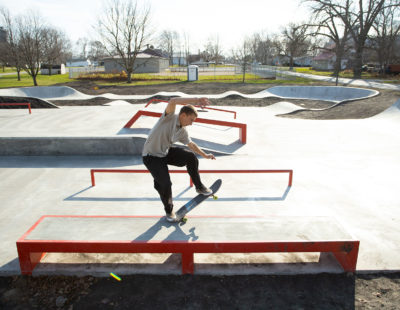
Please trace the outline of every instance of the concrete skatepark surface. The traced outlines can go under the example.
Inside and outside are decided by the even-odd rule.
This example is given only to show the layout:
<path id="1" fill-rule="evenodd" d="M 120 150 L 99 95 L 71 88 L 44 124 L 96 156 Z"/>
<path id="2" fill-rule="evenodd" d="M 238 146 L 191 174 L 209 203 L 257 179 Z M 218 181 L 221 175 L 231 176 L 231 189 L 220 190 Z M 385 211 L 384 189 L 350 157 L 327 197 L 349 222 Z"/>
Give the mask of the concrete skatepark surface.
<path id="1" fill-rule="evenodd" d="M 225 107 L 239 112 L 237 121 L 248 123 L 248 141 L 246 145 L 239 144 L 237 129 L 196 124 L 189 129 L 192 137 L 199 145 L 220 153 L 216 161 L 199 160 L 201 169 L 294 169 L 293 187 L 287 187 L 287 177 L 283 175 L 203 175 L 207 184 L 220 177 L 224 180 L 217 201 L 209 200 L 190 214 L 203 216 L 220 215 L 244 216 L 257 215 L 266 217 L 283 216 L 328 216 L 334 218 L 352 235 L 361 241 L 357 272 L 386 271 L 399 271 L 399 263 L 397 258 L 400 216 L 397 207 L 400 201 L 395 193 L 396 177 L 400 169 L 398 154 L 400 143 L 397 135 L 400 120 L 399 101 L 389 109 L 370 119 L 322 121 L 277 118 L 276 114 L 290 112 L 299 107 L 283 101 L 264 108 Z M 106 215 L 162 215 L 162 208 L 149 175 L 102 175 L 97 177 L 97 186 L 90 187 L 89 168 L 143 168 L 140 156 L 1 156 L 0 161 L 1 209 L 0 234 L 7 237 L 2 240 L 0 275 L 19 274 L 15 242 L 40 216 L 47 214 Z M 120 136 L 144 138 L 157 119 L 142 118 L 129 130 L 120 130 L 126 121 L 142 106 L 112 105 L 108 107 L 82 107 L 35 110 L 31 116 L 20 110 L 0 110 L 1 124 L 0 131 L 1 137 L 42 137 L 51 136 L 88 137 L 105 136 L 114 138 Z M 130 260 L 130 265 L 117 267 L 120 273 L 142 272 L 151 273 L 179 273 L 174 255 L 153 256 L 146 254 L 128 258 L 119 255 L 109 256 L 93 256 L 48 254 L 35 270 L 36 274 L 105 274 L 109 268 L 107 262 Z M 273 260 L 267 256 L 227 255 L 202 255 L 198 263 L 207 265 L 206 273 L 255 273 L 286 274 L 324 272 L 341 272 L 329 257 L 310 267 L 299 268 L 307 255 L 281 255 Z M 194 191 L 188 187 L 186 175 L 172 176 L 176 209 L 194 195 Z M 227 119 L 231 115 L 209 110 L 207 118 Z M 153 111 L 162 111 L 165 105 L 150 106 Z M 84 263 L 93 260 L 102 264 L 91 266 Z M 237 266 L 218 266 L 227 261 Z M 140 262 L 154 262 L 145 267 Z M 315 255 L 308 258 L 319 261 Z"/>

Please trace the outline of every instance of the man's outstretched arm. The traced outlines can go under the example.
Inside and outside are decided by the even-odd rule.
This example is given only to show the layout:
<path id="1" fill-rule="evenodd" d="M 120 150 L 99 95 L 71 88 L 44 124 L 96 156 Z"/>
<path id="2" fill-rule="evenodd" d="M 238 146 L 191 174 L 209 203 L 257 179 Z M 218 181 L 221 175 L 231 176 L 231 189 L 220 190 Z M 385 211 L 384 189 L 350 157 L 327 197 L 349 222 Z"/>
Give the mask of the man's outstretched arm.
<path id="1" fill-rule="evenodd" d="M 198 147 L 196 143 L 192 142 L 191 141 L 188 145 L 189 149 L 190 149 L 194 152 L 198 154 L 204 158 L 208 159 L 212 159 L 214 160 L 216 159 L 214 155 L 210 153 L 206 153 Z"/>
<path id="2" fill-rule="evenodd" d="M 172 98 L 168 103 L 165 112 L 166 115 L 173 113 L 175 113 L 176 105 L 178 104 L 183 105 L 190 104 L 195 105 L 199 105 L 203 107 L 211 104 L 209 100 L 206 98 Z"/>

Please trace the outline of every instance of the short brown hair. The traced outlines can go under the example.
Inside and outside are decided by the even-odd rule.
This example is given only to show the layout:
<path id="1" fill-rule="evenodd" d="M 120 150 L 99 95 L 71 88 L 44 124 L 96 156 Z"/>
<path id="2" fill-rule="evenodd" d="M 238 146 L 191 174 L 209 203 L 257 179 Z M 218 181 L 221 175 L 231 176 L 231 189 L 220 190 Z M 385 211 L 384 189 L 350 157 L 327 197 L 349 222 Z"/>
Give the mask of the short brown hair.
<path id="1" fill-rule="evenodd" d="M 179 114 L 179 115 L 183 113 L 187 114 L 185 115 L 189 115 L 193 114 L 197 117 L 198 116 L 198 112 L 197 111 L 193 105 L 188 104 L 188 105 L 183 106 L 180 111 Z"/>

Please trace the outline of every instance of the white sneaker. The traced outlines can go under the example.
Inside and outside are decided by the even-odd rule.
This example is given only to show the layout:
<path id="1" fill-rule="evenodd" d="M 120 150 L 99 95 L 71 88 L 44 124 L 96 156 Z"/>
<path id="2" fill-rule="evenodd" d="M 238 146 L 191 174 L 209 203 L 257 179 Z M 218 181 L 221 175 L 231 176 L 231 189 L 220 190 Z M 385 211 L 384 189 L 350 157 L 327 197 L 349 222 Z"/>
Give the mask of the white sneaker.
<path id="1" fill-rule="evenodd" d="M 173 211 L 170 213 L 166 213 L 166 220 L 169 222 L 176 222 L 177 220 L 175 213 Z"/>
<path id="2" fill-rule="evenodd" d="M 197 188 L 196 191 L 198 194 L 202 194 L 203 195 L 208 196 L 212 194 L 212 191 L 208 188 L 204 186 L 200 187 L 202 188 Z"/>

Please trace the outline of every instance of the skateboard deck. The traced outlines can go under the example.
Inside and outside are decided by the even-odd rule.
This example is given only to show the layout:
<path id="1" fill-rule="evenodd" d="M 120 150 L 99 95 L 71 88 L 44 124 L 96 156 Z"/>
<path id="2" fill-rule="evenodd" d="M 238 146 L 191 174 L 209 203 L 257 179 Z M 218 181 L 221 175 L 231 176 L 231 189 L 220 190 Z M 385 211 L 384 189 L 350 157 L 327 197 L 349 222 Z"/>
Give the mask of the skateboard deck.
<path id="1" fill-rule="evenodd" d="M 214 194 L 218 191 L 222 183 L 222 179 L 218 179 L 211 185 L 210 190 L 213 192 L 209 195 L 205 195 L 199 194 L 189 201 L 179 209 L 176 213 L 176 222 L 182 222 L 180 221 L 186 222 L 185 218 L 186 214 L 196 207 L 205 200 L 211 196 L 215 199 L 217 199 L 217 198 Z"/>

